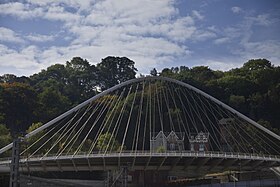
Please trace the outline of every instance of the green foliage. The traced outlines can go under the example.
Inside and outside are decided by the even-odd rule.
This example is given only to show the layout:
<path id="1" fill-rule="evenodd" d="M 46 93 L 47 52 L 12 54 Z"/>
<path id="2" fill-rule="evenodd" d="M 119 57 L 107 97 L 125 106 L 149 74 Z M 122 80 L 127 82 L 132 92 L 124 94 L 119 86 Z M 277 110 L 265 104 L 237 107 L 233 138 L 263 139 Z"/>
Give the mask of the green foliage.
<path id="1" fill-rule="evenodd" d="M 233 106 L 235 106 L 237 108 L 241 107 L 244 103 L 245 105 L 245 101 L 246 101 L 244 96 L 232 95 L 231 95 L 229 99 L 229 103 Z"/>
<path id="2" fill-rule="evenodd" d="M 99 70 L 102 82 L 101 82 L 104 88 L 109 88 L 122 82 L 135 78 L 136 73 L 137 69 L 134 66 L 135 62 L 125 57 L 114 57 L 110 56 L 103 59 L 102 59 L 101 63 L 98 63 L 97 66 L 98 70 Z"/>
<path id="3" fill-rule="evenodd" d="M 233 107 L 237 109 L 239 109 L 239 111 L 243 113 L 244 112 L 246 111 L 246 100 L 244 96 L 236 95 L 230 95 L 229 100 L 229 104 Z"/>
<path id="4" fill-rule="evenodd" d="M 74 57 L 65 64 L 55 64 L 40 72 L 29 77 L 18 77 L 11 74 L 7 74 L 0 76 L 0 122 L 6 125 L 13 132 L 16 130 L 24 131 L 35 121 L 40 121 L 44 123 L 64 112 L 76 105 L 98 93 L 99 88 L 105 89 L 135 77 L 137 70 L 134 66 L 135 62 L 125 57 L 116 57 L 108 56 L 95 66 L 86 60 L 80 57 Z M 270 122 L 272 127 L 280 128 L 279 124 L 280 120 L 279 110 L 280 106 L 280 67 L 272 65 L 271 62 L 265 59 L 251 59 L 240 68 L 236 68 L 225 72 L 212 70 L 206 66 L 199 66 L 190 68 L 185 66 L 165 68 L 159 73 L 155 68 L 151 71 L 151 75 L 159 75 L 177 79 L 192 85 L 212 95 L 223 102 L 228 104 L 257 121 L 260 119 Z M 174 109 L 170 109 L 172 118 L 176 120 L 179 112 Z M 135 110 L 138 110 L 141 94 L 137 94 L 135 105 Z M 116 108 L 116 112 L 121 109 L 123 102 L 120 102 Z M 129 111 L 124 111 L 124 119 L 129 113 Z M 130 95 L 129 101 L 133 101 L 134 95 Z M 155 90 L 151 86 L 152 94 Z M 159 88 L 158 92 L 162 92 Z"/>
<path id="5" fill-rule="evenodd" d="M 8 128 L 12 129 L 12 132 L 21 132 L 25 130 L 28 126 L 30 124 L 31 124 L 34 118 L 34 113 L 37 107 L 35 90 L 29 85 L 24 83 L 19 83 L 16 82 L 12 83 L 1 83 L 0 85 L 1 89 L 0 110 L 0 115 L 2 112 L 2 116 L 4 116 L 4 120 L 2 120 L 3 123 L 7 125 Z"/>
<path id="6" fill-rule="evenodd" d="M 226 103 L 257 121 L 260 119 L 264 119 L 271 122 L 271 126 L 279 128 L 280 120 L 279 110 L 280 106 L 280 67 L 274 67 L 271 62 L 265 59 L 251 59 L 240 68 L 236 68 L 226 72 L 218 71 L 214 71 L 205 66 L 201 66 L 190 68 L 183 66 L 170 68 L 165 68 L 159 73 L 160 75 L 180 80 L 198 88 Z"/>
<path id="7" fill-rule="evenodd" d="M 25 131 L 32 122 L 37 121 L 41 121 L 44 123 L 64 112 L 68 110 L 72 107 L 97 94 L 100 87 L 108 88 L 124 81 L 134 78 L 137 70 L 134 66 L 134 62 L 126 57 L 107 57 L 95 66 L 90 64 L 87 60 L 80 57 L 74 57 L 64 65 L 62 64 L 55 64 L 40 72 L 29 77 L 20 77 L 10 74 L 6 74 L 0 77 L 0 123 L 5 123 L 12 131 Z"/>
<path id="8" fill-rule="evenodd" d="M 163 146 L 159 146 L 156 150 L 157 153 L 165 153 L 166 151 L 165 147 Z"/>
<path id="9" fill-rule="evenodd" d="M 120 149 L 120 145 L 118 141 L 115 138 L 110 132 L 108 132 L 103 134 L 98 138 L 97 147 L 98 150 L 103 152 L 107 150 L 108 152 L 112 151 L 116 151 Z"/>
<path id="10" fill-rule="evenodd" d="M 150 75 L 155 76 L 159 75 L 158 74 L 157 70 L 155 69 L 157 68 L 153 68 L 150 72 Z"/>
<path id="11" fill-rule="evenodd" d="M 192 76 L 195 80 L 199 82 L 203 82 L 203 83 L 212 79 L 215 78 L 215 74 L 214 73 L 209 67 L 205 66 L 199 66 L 192 68 L 190 71 L 192 75 Z"/>
<path id="12" fill-rule="evenodd" d="M 67 94 L 72 101 L 78 104 L 79 103 L 90 97 L 94 96 L 95 92 L 95 88 L 98 84 L 99 71 L 98 70 L 94 65 L 90 65 L 88 61 L 83 59 L 79 57 L 74 57 L 70 62 L 68 61 L 66 62 L 66 66 L 65 68 L 67 72 L 68 77 L 67 78 L 67 83 L 66 90 Z"/>
<path id="13" fill-rule="evenodd" d="M 229 95 L 233 94 L 236 95 L 248 96 L 254 92 L 255 88 L 254 83 L 244 77 L 238 76 L 233 76 L 229 75 L 231 76 L 225 76 L 219 79 L 217 79 L 217 84 L 224 89 L 225 93 Z"/>
<path id="14" fill-rule="evenodd" d="M 30 148 L 32 149 L 28 150 L 28 153 L 31 153 L 39 148 L 39 145 L 35 145 L 37 144 L 35 142 L 41 138 L 44 134 L 44 131 L 41 131 L 36 134 L 28 138 L 26 144 L 27 142 L 27 146 L 29 146 L 33 144 L 34 142 L 34 145 Z M 40 122 L 36 123 L 32 123 L 31 127 L 30 125 L 29 127 L 26 131 L 26 133 L 29 133 L 42 126 L 42 123 Z"/>
<path id="15" fill-rule="evenodd" d="M 258 123 L 266 128 L 279 135 L 280 133 L 280 128 L 274 128 L 272 127 L 270 122 L 262 119 L 261 118 L 258 122 Z"/>
<path id="16" fill-rule="evenodd" d="M 0 124 L 0 148 L 1 148 L 7 145 L 12 142 L 12 139 L 11 134 L 9 130 L 4 124 Z M 7 152 L 6 152 L 0 155 L 0 157 L 6 157 L 11 156 L 11 152 L 9 151 Z"/>
<path id="17" fill-rule="evenodd" d="M 62 113 L 66 111 L 70 106 L 70 102 L 68 98 L 60 93 L 60 92 L 52 88 L 46 88 L 45 90 L 38 95 L 38 101 L 40 105 L 40 109 L 37 109 L 41 112 L 38 114 L 40 117 L 40 119 L 45 121 L 50 118 L 53 118 Z"/>
<path id="18" fill-rule="evenodd" d="M 5 74 L 2 76 L 0 76 L 0 82 L 3 83 L 11 83 L 16 82 L 17 77 L 15 75 L 11 74 Z"/>
<path id="19" fill-rule="evenodd" d="M 84 152 L 88 152 L 89 151 L 92 144 L 92 140 L 90 139 L 86 139 L 86 140 L 81 148 L 81 151 Z"/>
<path id="20" fill-rule="evenodd" d="M 243 65 L 242 69 L 246 71 L 252 72 L 253 71 L 259 70 L 270 69 L 272 68 L 272 66 L 271 62 L 265 59 L 252 59 L 250 60 Z"/>
<path id="21" fill-rule="evenodd" d="M 0 124 L 0 148 L 4 147 L 5 146 L 11 142 L 12 140 L 12 138 L 8 128 L 3 124 Z"/>

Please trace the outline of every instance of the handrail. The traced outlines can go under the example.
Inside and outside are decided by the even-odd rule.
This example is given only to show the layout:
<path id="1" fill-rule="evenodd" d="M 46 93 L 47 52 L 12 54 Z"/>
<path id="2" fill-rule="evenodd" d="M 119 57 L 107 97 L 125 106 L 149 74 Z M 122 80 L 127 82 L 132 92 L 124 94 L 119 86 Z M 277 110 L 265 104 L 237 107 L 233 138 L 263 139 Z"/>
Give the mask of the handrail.
<path id="1" fill-rule="evenodd" d="M 22 157 L 21 160 L 26 162 L 27 160 L 31 161 L 42 160 L 58 160 L 66 159 L 89 158 L 94 158 L 101 157 L 99 158 L 116 157 L 151 157 L 164 157 L 168 156 L 183 157 L 198 157 L 203 158 L 201 157 L 214 158 L 232 158 L 241 159 L 264 160 L 271 160 L 275 161 L 280 162 L 280 156 L 276 155 L 252 154 L 245 153 L 223 152 L 218 152 L 210 151 L 206 152 L 186 151 L 179 151 L 181 152 L 172 151 L 161 153 L 146 151 L 142 151 L 142 150 L 138 152 L 132 151 L 123 151 L 122 153 L 116 152 L 108 153 L 104 154 L 104 153 L 93 152 L 92 154 L 88 154 L 87 152 L 81 152 L 81 153 L 74 156 L 73 155 L 65 154 L 61 154 L 58 158 L 56 154 L 49 155 L 48 157 L 42 157 L 42 155 L 37 155 L 30 157 Z M 0 165 L 1 163 L 2 162 L 6 162 L 12 159 L 9 157 L 7 158 L 0 158 Z"/>

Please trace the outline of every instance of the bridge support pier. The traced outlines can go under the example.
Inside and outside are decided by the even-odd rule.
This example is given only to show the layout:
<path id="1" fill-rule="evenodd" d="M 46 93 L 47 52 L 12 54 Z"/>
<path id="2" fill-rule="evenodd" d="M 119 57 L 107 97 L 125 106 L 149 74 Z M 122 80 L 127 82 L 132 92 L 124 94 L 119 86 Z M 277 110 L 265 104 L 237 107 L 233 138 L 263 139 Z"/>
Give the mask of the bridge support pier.
<path id="1" fill-rule="evenodd" d="M 128 179 L 128 174 L 127 171 L 128 173 L 128 168 L 127 167 L 123 167 L 122 174 L 122 187 L 127 187 Z"/>
<path id="2" fill-rule="evenodd" d="M 126 166 L 122 166 L 118 169 L 120 170 L 108 170 L 107 173 L 107 179 L 105 181 L 105 186 L 107 187 L 116 186 L 127 187 L 128 185 L 128 167 Z"/>
<path id="3" fill-rule="evenodd" d="M 103 186 L 107 187 L 110 187 L 112 182 L 111 179 L 111 172 L 109 169 L 107 172 L 107 177 L 105 181 L 105 185 Z"/>
<path id="4" fill-rule="evenodd" d="M 13 140 L 12 154 L 12 158 L 10 168 L 10 180 L 9 187 L 19 187 L 19 182 L 20 178 L 19 173 L 19 169 L 20 151 L 20 141 L 21 141 L 19 137 L 15 137 Z"/>

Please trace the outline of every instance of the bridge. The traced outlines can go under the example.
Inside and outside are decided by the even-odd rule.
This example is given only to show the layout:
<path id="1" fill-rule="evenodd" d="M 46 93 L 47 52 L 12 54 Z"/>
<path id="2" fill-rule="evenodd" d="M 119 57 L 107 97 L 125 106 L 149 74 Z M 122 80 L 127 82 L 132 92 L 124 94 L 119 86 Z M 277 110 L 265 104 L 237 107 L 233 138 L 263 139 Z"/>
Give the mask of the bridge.
<path id="1" fill-rule="evenodd" d="M 187 177 L 194 177 L 216 172 L 231 171 L 247 171 L 262 170 L 280 166 L 280 136 L 267 129 L 241 113 L 206 93 L 188 84 L 170 78 L 154 76 L 156 77 L 145 77 L 131 80 L 122 83 L 102 92 L 68 111 L 26 135 L 22 138 L 24 145 L 20 153 L 20 172 L 44 171 L 116 171 L 124 167 L 128 171 L 165 171 L 172 175 Z M 11 158 L 0 158 L 0 172 L 10 172 Z M 0 149 L 0 156 L 12 148 L 12 143 Z"/>

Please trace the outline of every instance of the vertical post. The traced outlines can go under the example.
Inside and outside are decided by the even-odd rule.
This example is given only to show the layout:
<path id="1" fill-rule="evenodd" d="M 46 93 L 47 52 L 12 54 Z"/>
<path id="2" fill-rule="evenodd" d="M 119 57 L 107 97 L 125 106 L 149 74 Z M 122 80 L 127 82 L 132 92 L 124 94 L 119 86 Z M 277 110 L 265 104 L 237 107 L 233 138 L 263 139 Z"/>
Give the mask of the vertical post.
<path id="1" fill-rule="evenodd" d="M 240 167 L 239 178 L 239 180 L 243 180 L 241 178 L 241 168 L 242 170 L 241 159 L 239 165 L 240 163 Z"/>
<path id="2" fill-rule="evenodd" d="M 127 167 L 124 167 L 123 176 L 124 174 L 124 185 L 122 186 L 127 187 L 128 179 L 127 171 Z"/>
<path id="3" fill-rule="evenodd" d="M 18 136 L 14 136 L 13 141 L 12 154 L 12 158 L 10 168 L 10 182 L 9 187 L 19 187 L 19 178 L 20 180 L 19 173 L 19 168 L 20 150 L 20 138 Z"/>
<path id="4" fill-rule="evenodd" d="M 109 169 L 107 172 L 107 179 L 105 181 L 105 185 L 106 187 L 110 187 L 111 185 L 111 173 Z"/>

